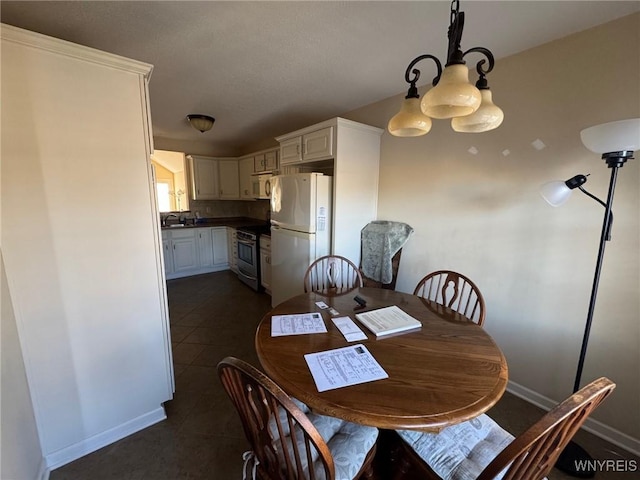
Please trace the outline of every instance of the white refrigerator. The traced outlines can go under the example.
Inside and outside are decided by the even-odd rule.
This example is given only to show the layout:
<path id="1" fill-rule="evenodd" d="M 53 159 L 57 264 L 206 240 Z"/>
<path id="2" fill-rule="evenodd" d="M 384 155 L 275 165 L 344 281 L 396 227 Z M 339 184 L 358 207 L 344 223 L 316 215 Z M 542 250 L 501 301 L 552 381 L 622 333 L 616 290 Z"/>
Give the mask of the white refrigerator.
<path id="1" fill-rule="evenodd" d="M 319 173 L 301 173 L 297 174 L 273 176 L 271 180 L 271 233 L 272 307 L 280 303 L 304 292 L 303 280 L 307 268 L 314 260 L 331 252 L 331 220 L 332 178 Z"/>

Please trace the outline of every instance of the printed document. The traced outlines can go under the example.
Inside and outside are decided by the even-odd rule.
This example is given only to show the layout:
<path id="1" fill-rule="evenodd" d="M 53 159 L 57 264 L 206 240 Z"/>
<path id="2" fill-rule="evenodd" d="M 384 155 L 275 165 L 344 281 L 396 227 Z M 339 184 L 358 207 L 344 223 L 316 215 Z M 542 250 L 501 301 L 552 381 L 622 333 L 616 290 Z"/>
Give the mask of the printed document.
<path id="1" fill-rule="evenodd" d="M 378 337 L 406 331 L 418 329 L 422 326 L 421 322 L 394 305 L 361 313 L 355 315 L 358 320 L 373 333 Z"/>
<path id="2" fill-rule="evenodd" d="M 322 333 L 327 333 L 326 325 L 321 315 L 317 313 L 296 314 L 288 315 L 274 315 L 271 319 L 271 337 L 305 334 Z"/>
<path id="3" fill-rule="evenodd" d="M 332 320 L 335 325 L 343 335 L 348 342 L 363 340 L 366 340 L 367 338 L 366 334 L 348 317 L 339 317 L 337 318 L 332 318 Z"/>
<path id="4" fill-rule="evenodd" d="M 362 343 L 356 345 L 310 354 L 304 356 L 318 390 L 320 392 L 382 379 L 388 378 L 388 375 Z"/>

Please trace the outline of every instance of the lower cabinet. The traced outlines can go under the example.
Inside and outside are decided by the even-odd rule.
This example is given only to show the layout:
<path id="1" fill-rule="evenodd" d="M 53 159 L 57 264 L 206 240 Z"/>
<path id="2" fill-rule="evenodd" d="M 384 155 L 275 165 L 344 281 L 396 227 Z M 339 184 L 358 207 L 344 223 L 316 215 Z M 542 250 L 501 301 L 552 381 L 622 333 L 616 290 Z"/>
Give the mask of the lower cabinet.
<path id="1" fill-rule="evenodd" d="M 162 230 L 165 273 L 167 279 L 171 279 L 229 269 L 228 259 L 226 227 L 199 227 L 193 228 L 185 227 L 181 229 Z"/>
<path id="2" fill-rule="evenodd" d="M 271 294 L 271 240 L 270 236 L 262 235 L 260 238 L 260 252 L 261 284 L 267 294 Z"/>
<path id="3" fill-rule="evenodd" d="M 237 263 L 237 233 L 235 228 L 231 227 L 227 227 L 227 239 L 228 253 L 229 267 L 232 271 L 236 273 L 238 272 Z"/>

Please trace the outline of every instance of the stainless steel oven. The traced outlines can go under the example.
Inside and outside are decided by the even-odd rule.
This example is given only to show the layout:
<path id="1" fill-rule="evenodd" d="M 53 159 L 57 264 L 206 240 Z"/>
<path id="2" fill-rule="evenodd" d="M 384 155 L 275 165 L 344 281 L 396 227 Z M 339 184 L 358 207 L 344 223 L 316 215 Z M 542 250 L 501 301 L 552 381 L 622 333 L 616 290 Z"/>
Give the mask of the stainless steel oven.
<path id="1" fill-rule="evenodd" d="M 239 279 L 253 289 L 258 291 L 260 286 L 259 275 L 259 250 L 257 234 L 249 231 L 237 229 L 237 266 Z"/>

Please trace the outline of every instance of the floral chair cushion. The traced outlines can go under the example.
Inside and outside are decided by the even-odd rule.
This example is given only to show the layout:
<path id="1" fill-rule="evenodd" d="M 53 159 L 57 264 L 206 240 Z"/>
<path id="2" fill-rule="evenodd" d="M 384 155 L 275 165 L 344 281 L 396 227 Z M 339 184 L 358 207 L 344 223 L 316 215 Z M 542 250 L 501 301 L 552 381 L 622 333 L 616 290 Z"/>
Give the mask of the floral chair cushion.
<path id="1" fill-rule="evenodd" d="M 314 425 L 326 443 L 332 455 L 334 462 L 336 480 L 352 480 L 360 470 L 368 453 L 374 445 L 378 436 L 378 429 L 348 422 L 334 417 L 319 415 L 311 412 L 308 406 L 296 399 L 292 399 Z M 324 479 L 324 469 L 319 459 L 316 451 L 313 459 L 314 463 L 313 468 L 318 479 Z M 271 434 L 276 441 L 279 437 L 274 421 L 270 426 Z M 283 431 L 286 436 L 289 450 L 293 449 L 289 431 Z M 296 435 L 299 442 L 303 439 L 303 435 Z M 283 419 L 287 416 L 282 411 Z M 306 464 L 305 470 L 309 468 Z M 301 445 L 302 451 L 305 448 Z M 304 463 L 307 459 L 302 459 Z"/>
<path id="2" fill-rule="evenodd" d="M 475 419 L 445 428 L 439 434 L 433 434 L 404 430 L 397 431 L 401 438 L 444 480 L 475 480 L 489 463 L 508 445 L 513 441 L 514 436 L 503 429 L 487 415 L 483 414 Z M 500 480 L 505 472 L 503 471 L 495 479 Z"/>

